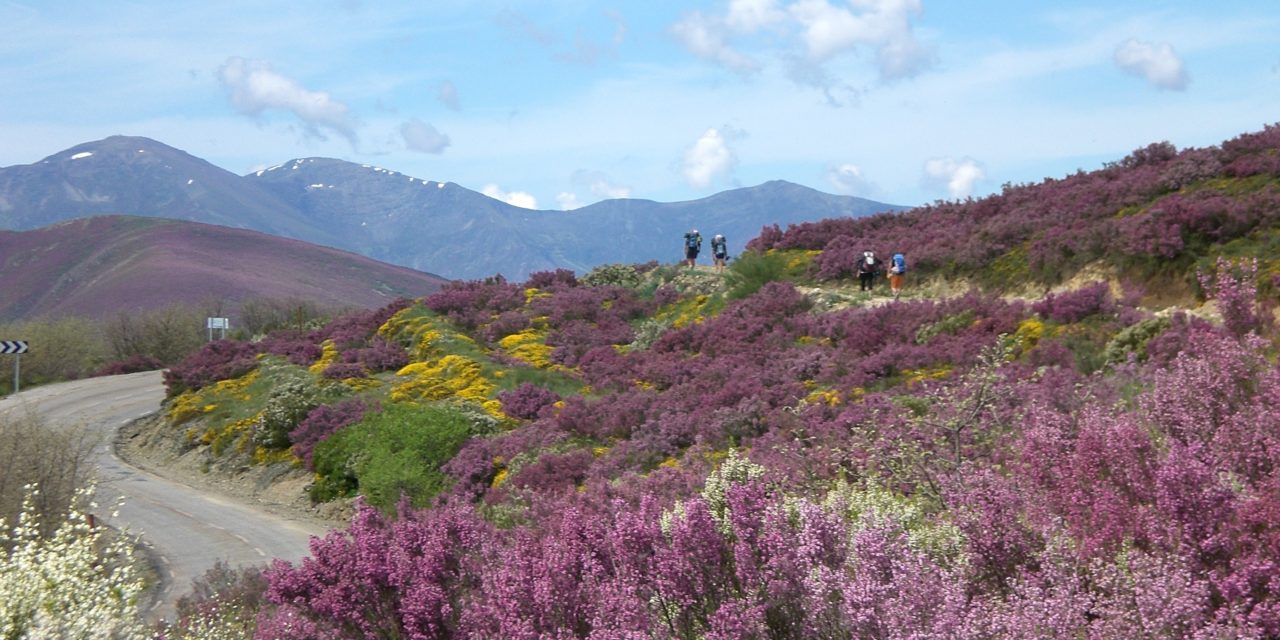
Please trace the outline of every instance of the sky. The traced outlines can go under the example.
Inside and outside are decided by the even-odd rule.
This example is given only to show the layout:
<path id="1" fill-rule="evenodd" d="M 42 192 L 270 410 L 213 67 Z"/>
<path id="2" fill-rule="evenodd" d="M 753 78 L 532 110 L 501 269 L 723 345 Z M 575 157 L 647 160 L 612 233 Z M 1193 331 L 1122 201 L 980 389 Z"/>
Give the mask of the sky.
<path id="1" fill-rule="evenodd" d="M 1280 7 L 1276 0 L 1051 1 L 1019 0 L 753 0 L 595 2 L 564 0 L 542 2 L 345 0 L 180 2 L 91 0 L 0 1 L 0 167 L 33 163 L 68 147 L 118 134 L 151 137 L 241 175 L 301 157 L 332 157 L 392 169 L 421 179 L 453 182 L 527 208 L 572 209 L 610 197 L 682 202 L 779 178 L 824 191 L 903 205 L 979 197 L 1019 184 L 1100 168 L 1151 142 L 1169 141 L 1179 148 L 1209 146 L 1280 121 Z"/>

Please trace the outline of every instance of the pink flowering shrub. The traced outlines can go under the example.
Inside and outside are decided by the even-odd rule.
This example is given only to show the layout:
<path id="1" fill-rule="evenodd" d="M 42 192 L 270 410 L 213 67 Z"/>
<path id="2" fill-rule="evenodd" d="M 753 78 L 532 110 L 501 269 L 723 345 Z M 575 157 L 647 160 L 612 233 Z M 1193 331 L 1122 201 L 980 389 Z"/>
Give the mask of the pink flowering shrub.
<path id="1" fill-rule="evenodd" d="M 542 410 L 560 400 L 559 394 L 540 386 L 529 383 L 524 383 L 512 390 L 498 393 L 497 398 L 502 403 L 502 411 L 507 415 L 518 418 L 528 420 L 537 418 Z"/>
<path id="2" fill-rule="evenodd" d="M 1203 256 L 1210 245 L 1243 238 L 1280 220 L 1280 195 L 1275 179 L 1280 177 L 1280 143 L 1273 124 L 1262 131 L 1243 135 L 1218 147 L 1177 151 L 1166 143 L 1152 144 L 1105 168 L 1030 185 L 1008 185 L 1001 194 L 962 202 L 940 202 L 905 212 L 789 225 L 785 230 L 768 226 L 747 247 L 752 250 L 785 249 L 822 250 L 813 263 L 814 274 L 825 279 L 848 277 L 859 253 L 868 248 L 882 255 L 903 251 L 917 272 L 965 273 L 997 287 L 1032 280 L 1052 283 L 1099 258 L 1121 268 L 1155 269 L 1170 260 L 1181 260 L 1184 266 Z"/>
<path id="3" fill-rule="evenodd" d="M 292 444 L 292 452 L 309 468 L 314 470 L 312 458 L 314 447 L 340 429 L 360 421 L 370 408 L 364 400 L 357 398 L 350 398 L 331 405 L 320 405 L 310 410 L 306 416 L 289 434 L 289 440 Z"/>
<path id="4" fill-rule="evenodd" d="M 1257 300 L 1257 273 L 1258 267 L 1256 258 L 1234 263 L 1220 256 L 1216 263 L 1216 273 L 1213 277 L 1203 273 L 1198 274 L 1200 283 L 1206 294 L 1217 302 L 1225 327 L 1236 336 L 1242 336 L 1251 331 L 1259 330 L 1262 326 L 1262 318 Z"/>
<path id="5" fill-rule="evenodd" d="M 175 396 L 184 391 L 199 389 L 218 380 L 229 379 L 241 376 L 257 366 L 255 356 L 257 352 L 254 345 L 243 342 L 227 340 L 219 340 L 208 343 L 194 354 L 168 369 L 163 373 L 168 397 Z"/>

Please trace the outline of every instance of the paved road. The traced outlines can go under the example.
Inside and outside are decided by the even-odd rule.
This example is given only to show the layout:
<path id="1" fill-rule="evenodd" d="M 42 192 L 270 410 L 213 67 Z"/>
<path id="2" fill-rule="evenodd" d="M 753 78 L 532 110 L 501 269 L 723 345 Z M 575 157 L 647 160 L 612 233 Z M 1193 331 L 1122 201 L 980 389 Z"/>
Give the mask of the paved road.
<path id="1" fill-rule="evenodd" d="M 274 557 L 293 561 L 307 555 L 310 536 L 324 534 L 320 529 L 261 511 L 252 506 L 213 496 L 127 465 L 116 456 L 111 444 L 118 429 L 133 420 L 159 410 L 164 394 L 160 372 L 150 372 L 77 381 L 39 387 L 0 400 L 0 415 L 6 411 L 32 409 L 54 424 L 82 424 L 103 435 L 95 453 L 99 471 L 98 503 L 105 512 L 121 496 L 126 502 L 111 524 L 138 533 L 154 553 L 164 580 L 159 597 L 147 614 L 150 619 L 172 618 L 176 599 L 188 591 L 192 579 L 200 576 L 220 558 L 235 566 L 265 563 Z"/>

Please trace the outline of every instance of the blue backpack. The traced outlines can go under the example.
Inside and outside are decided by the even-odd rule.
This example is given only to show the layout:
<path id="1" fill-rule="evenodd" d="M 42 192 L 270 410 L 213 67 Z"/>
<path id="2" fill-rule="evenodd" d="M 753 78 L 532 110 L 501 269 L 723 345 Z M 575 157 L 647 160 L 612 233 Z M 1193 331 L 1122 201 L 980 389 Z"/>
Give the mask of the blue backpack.
<path id="1" fill-rule="evenodd" d="M 893 255 L 892 262 L 895 272 L 899 274 L 906 274 L 907 269 L 904 255 L 900 253 Z"/>

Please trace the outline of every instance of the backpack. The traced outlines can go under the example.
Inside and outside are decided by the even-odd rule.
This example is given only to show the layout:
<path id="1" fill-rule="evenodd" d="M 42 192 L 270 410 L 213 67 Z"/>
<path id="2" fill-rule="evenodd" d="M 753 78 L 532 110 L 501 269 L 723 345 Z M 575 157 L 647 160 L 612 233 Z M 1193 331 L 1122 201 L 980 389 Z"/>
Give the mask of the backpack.
<path id="1" fill-rule="evenodd" d="M 685 234 L 686 245 L 687 249 L 696 249 L 700 247 L 701 242 L 701 238 L 699 235 L 691 234 Z"/>
<path id="2" fill-rule="evenodd" d="M 892 260 L 894 272 L 898 274 L 905 274 L 907 270 L 904 254 L 898 253 L 893 256 Z"/>
<path id="3" fill-rule="evenodd" d="M 722 253 L 726 253 L 726 248 L 727 240 L 723 238 L 713 238 L 712 243 L 712 248 L 713 252 Z"/>

